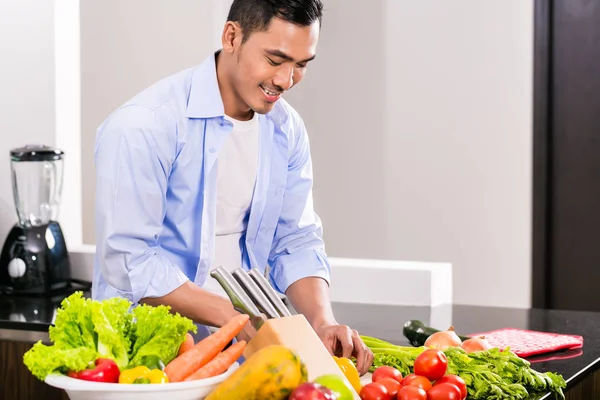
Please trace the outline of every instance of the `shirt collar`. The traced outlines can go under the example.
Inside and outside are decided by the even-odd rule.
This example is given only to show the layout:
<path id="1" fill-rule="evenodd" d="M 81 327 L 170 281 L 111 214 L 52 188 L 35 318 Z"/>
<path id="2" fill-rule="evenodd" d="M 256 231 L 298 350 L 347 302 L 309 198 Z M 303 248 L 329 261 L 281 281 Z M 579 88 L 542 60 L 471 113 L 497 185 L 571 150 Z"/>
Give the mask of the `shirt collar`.
<path id="1" fill-rule="evenodd" d="M 216 57 L 220 50 L 218 50 L 208 57 L 199 65 L 193 70 L 190 92 L 187 107 L 187 117 L 192 118 L 212 118 L 224 116 L 224 107 L 217 79 L 216 62 Z M 282 99 L 280 99 L 275 106 L 266 116 L 270 119 L 277 125 L 283 125 L 287 120 L 287 112 L 281 103 Z"/>
<path id="2" fill-rule="evenodd" d="M 191 118 L 208 118 L 224 116 L 224 108 L 217 80 L 216 61 L 217 51 L 209 56 L 199 65 L 193 70 L 190 93 L 187 106 L 187 116 Z"/>

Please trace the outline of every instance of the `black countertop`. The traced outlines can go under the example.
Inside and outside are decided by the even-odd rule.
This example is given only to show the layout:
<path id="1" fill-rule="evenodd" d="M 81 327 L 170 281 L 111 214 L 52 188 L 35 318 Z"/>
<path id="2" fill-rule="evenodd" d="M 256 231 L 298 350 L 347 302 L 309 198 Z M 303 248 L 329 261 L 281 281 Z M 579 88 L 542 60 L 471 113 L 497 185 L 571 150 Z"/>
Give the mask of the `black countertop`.
<path id="1" fill-rule="evenodd" d="M 555 372 L 561 374 L 567 382 L 569 388 L 600 368 L 600 313 L 571 311 L 503 308 L 456 305 L 445 305 L 434 307 L 419 307 L 334 303 L 334 312 L 339 322 L 351 326 L 362 334 L 379 338 L 400 345 L 410 345 L 402 333 L 404 322 L 411 319 L 419 320 L 428 325 L 438 329 L 445 329 L 449 326 L 436 326 L 436 321 L 449 321 L 461 335 L 509 327 L 548 332 L 581 335 L 584 339 L 584 345 L 582 349 L 555 352 L 528 358 L 533 368 L 541 372 Z M 25 297 L 16 297 L 0 295 L 0 339 L 19 340 L 28 340 L 26 333 L 36 333 L 35 339 L 47 337 L 48 328 L 53 323 L 56 311 L 64 297 L 59 295 L 51 298 Z"/>

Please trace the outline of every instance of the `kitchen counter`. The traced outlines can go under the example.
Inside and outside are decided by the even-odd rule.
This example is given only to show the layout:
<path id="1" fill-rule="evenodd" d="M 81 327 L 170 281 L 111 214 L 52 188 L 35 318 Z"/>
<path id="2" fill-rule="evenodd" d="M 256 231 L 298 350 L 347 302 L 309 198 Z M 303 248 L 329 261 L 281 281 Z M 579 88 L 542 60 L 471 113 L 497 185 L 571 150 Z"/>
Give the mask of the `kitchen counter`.
<path id="1" fill-rule="evenodd" d="M 402 332 L 404 321 L 415 319 L 439 329 L 444 329 L 448 326 L 436 326 L 436 321 L 450 321 L 460 334 L 483 332 L 499 328 L 510 327 L 560 333 L 580 335 L 584 337 L 584 348 L 576 350 L 556 352 L 529 358 L 533 368 L 541 372 L 550 371 L 560 373 L 568 382 L 567 398 L 578 399 L 600 398 L 600 313 L 530 309 L 515 309 L 452 305 L 433 307 L 416 307 L 334 303 L 334 311 L 340 323 L 347 324 L 362 334 L 379 338 L 400 345 L 409 345 Z M 7 373 L 20 368 L 19 374 L 33 378 L 22 364 L 22 353 L 17 352 L 12 362 L 20 365 L 7 365 L 9 357 L 2 352 L 8 351 L 6 343 L 21 344 L 25 352 L 37 340 L 48 341 L 48 329 L 54 320 L 56 311 L 64 295 L 51 298 L 35 298 L 0 296 L 0 349 L 0 389 L 7 386 Z M 45 391 L 43 397 L 47 400 L 58 398 L 64 399 L 63 395 L 52 392 L 46 384 L 28 381 L 29 391 Z"/>

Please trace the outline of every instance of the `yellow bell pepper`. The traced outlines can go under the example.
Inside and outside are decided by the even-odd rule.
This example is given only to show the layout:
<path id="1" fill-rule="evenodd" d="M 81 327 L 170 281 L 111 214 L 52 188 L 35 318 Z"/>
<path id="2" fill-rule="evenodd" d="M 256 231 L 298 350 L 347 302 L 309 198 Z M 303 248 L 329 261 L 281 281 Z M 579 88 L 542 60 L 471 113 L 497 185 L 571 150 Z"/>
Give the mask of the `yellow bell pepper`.
<path id="1" fill-rule="evenodd" d="M 360 377 L 356 368 L 353 362 L 349 358 L 339 357 L 333 356 L 334 359 L 339 368 L 341 369 L 345 376 L 351 384 L 354 389 L 359 394 L 362 387 L 360 380 Z"/>
<path id="2" fill-rule="evenodd" d="M 154 369 L 150 370 L 147 366 L 139 366 L 121 372 L 119 378 L 119 383 L 124 384 L 155 384 L 168 383 L 168 378 L 165 372 L 159 369 Z"/>

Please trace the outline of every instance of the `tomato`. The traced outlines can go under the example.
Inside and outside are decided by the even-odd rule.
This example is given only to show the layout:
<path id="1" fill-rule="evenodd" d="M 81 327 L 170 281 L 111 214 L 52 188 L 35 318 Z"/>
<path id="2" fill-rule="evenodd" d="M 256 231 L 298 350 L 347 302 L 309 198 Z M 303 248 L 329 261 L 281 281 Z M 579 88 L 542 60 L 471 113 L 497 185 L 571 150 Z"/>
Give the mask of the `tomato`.
<path id="1" fill-rule="evenodd" d="M 361 400 L 391 400 L 391 397 L 384 385 L 377 382 L 371 382 L 361 388 L 360 395 Z"/>
<path id="2" fill-rule="evenodd" d="M 402 380 L 401 384 L 403 387 L 408 386 L 413 386 L 418 387 L 426 391 L 430 389 L 432 387 L 431 383 L 426 377 L 413 374 L 409 374 Z"/>
<path id="3" fill-rule="evenodd" d="M 461 393 L 461 398 L 462 400 L 466 399 L 468 393 L 466 384 L 464 380 L 458 376 L 457 375 L 447 374 L 435 382 L 434 386 L 443 383 L 449 383 L 453 384 L 458 387 Z"/>
<path id="4" fill-rule="evenodd" d="M 433 349 L 427 349 L 416 358 L 414 364 L 414 373 L 417 375 L 423 376 L 430 380 L 437 380 L 444 376 L 447 370 L 447 359 L 445 355 L 441 350 Z"/>
<path id="5" fill-rule="evenodd" d="M 397 396 L 397 400 L 427 400 L 427 392 L 420 388 L 412 386 L 405 386 L 400 389 Z"/>
<path id="6" fill-rule="evenodd" d="M 387 390 L 392 399 L 395 399 L 397 394 L 401 387 L 401 384 L 396 380 L 392 378 L 381 378 L 376 382 L 381 384 L 386 387 Z"/>
<path id="7" fill-rule="evenodd" d="M 462 396 L 460 390 L 456 385 L 449 383 L 442 383 L 433 386 L 432 388 L 427 391 L 427 400 L 461 400 Z"/>
<path id="8" fill-rule="evenodd" d="M 403 378 L 401 372 L 395 368 L 388 366 L 383 366 L 376 368 L 372 375 L 372 382 L 375 382 L 383 378 L 391 378 L 401 382 Z"/>

